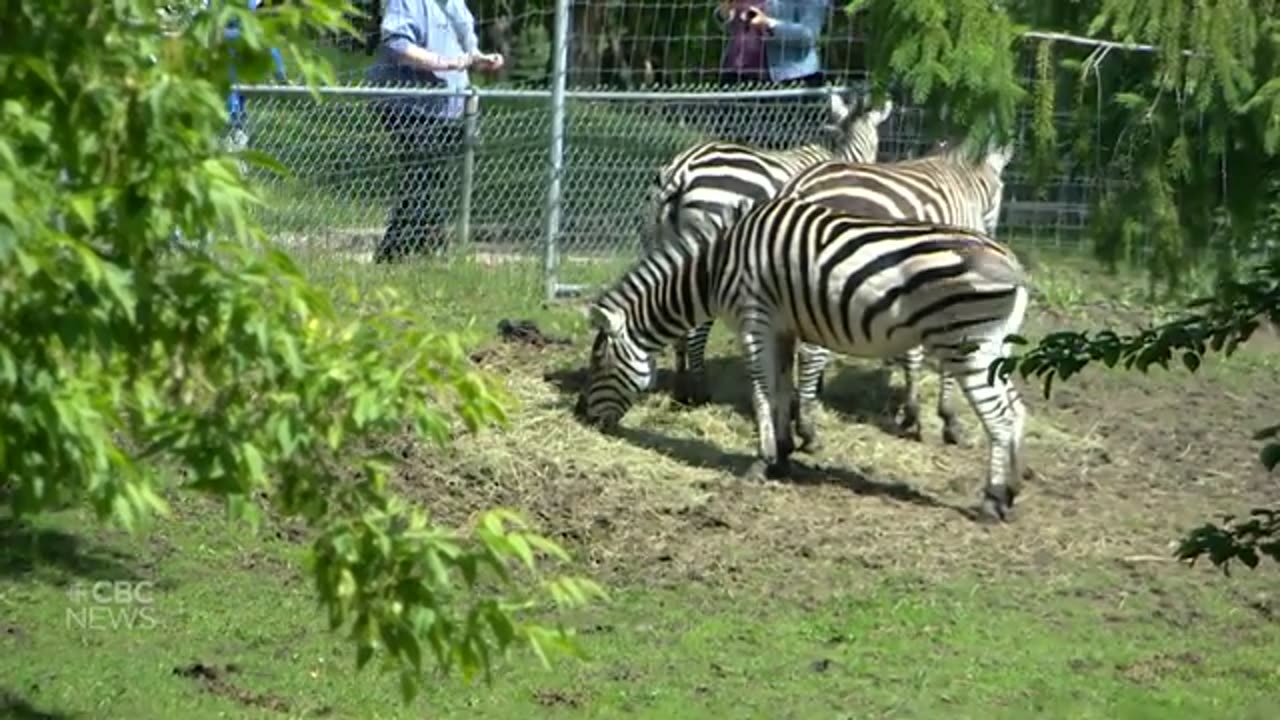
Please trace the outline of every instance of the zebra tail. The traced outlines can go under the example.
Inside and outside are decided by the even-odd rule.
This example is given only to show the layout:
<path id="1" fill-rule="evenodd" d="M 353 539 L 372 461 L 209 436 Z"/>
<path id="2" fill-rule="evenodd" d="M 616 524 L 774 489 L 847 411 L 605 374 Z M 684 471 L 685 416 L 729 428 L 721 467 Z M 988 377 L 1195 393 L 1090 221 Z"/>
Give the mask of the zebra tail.
<path id="1" fill-rule="evenodd" d="M 965 258 L 968 269 L 995 283 L 1006 284 L 1013 287 L 1015 291 L 1013 306 L 1003 325 L 1002 336 L 1018 333 L 1024 321 L 1030 299 L 1030 290 L 1026 271 L 1011 251 L 988 247 L 969 247 L 965 253 Z"/>

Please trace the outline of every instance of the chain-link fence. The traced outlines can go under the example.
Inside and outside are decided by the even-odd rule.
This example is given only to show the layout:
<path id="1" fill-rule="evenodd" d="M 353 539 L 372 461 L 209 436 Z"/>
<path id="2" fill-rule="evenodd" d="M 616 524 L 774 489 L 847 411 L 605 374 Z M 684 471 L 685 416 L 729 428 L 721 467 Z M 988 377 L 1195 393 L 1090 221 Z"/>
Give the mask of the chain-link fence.
<path id="1" fill-rule="evenodd" d="M 460 101 L 467 111 L 445 131 L 404 119 L 406 101 L 443 102 L 444 90 L 398 90 L 353 85 L 323 88 L 318 101 L 300 87 L 245 87 L 251 145 L 276 157 L 292 174 L 286 178 L 261 175 L 269 203 L 263 219 L 270 233 L 282 244 L 315 261 L 373 263 L 416 251 L 462 253 L 521 274 L 550 291 L 605 282 L 638 256 L 641 236 L 652 231 L 652 190 L 657 170 L 684 147 L 709 138 L 730 138 L 770 147 L 783 147 L 814 139 L 827 119 L 825 96 L 849 87 L 746 91 L 529 89 L 475 87 Z M 1099 184 L 1064 151 L 1053 176 L 1032 185 L 1030 148 L 1022 142 L 1007 172 L 1000 238 L 1020 249 L 1084 249 L 1093 189 Z M 882 128 L 878 161 L 894 161 L 928 153 L 939 140 L 923 133 L 923 115 L 918 109 L 899 106 Z M 1080 118 L 1063 117 L 1061 138 L 1080 134 Z M 350 64 L 340 68 L 342 77 L 355 81 L 360 69 Z"/>

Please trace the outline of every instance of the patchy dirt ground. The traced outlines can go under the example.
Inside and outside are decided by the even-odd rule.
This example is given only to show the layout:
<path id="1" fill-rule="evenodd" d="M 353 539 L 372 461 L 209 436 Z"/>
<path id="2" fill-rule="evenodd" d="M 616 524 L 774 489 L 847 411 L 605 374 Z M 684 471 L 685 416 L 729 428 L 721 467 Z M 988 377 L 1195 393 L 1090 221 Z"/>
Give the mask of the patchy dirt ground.
<path id="1" fill-rule="evenodd" d="M 662 389 L 627 415 L 621 438 L 607 438 L 571 420 L 570 409 L 584 378 L 587 339 L 579 336 L 569 348 L 497 343 L 476 356 L 483 367 L 504 377 L 522 404 L 509 431 L 468 438 L 449 451 L 407 451 L 400 481 L 444 520 L 459 521 L 475 510 L 498 503 L 524 509 L 548 531 L 557 534 L 605 579 L 676 585 L 692 580 L 727 586 L 767 576 L 779 592 L 830 587 L 885 569 L 935 576 L 1016 572 L 1050 578 L 1058 560 L 1137 564 L 1169 563 L 1174 542 L 1188 529 L 1223 512 L 1241 513 L 1274 497 L 1277 484 L 1259 465 L 1251 431 L 1275 421 L 1259 398 L 1279 389 L 1275 337 L 1259 337 L 1239 360 L 1211 360 L 1199 374 L 1157 371 L 1150 376 L 1093 369 L 1056 387 L 1051 401 L 1035 386 L 1022 385 L 1031 413 L 1027 458 L 1038 476 L 1023 487 L 1013 523 L 989 528 L 971 520 L 985 468 L 985 442 L 973 412 L 962 411 L 966 442 L 961 448 L 941 445 L 940 424 L 929 412 L 936 397 L 936 373 L 926 379 L 924 442 L 897 438 L 886 410 L 903 377 L 868 362 L 846 360 L 829 369 L 820 426 L 826 447 L 816 456 L 799 455 L 794 479 L 764 486 L 737 478 L 752 460 L 753 442 L 742 362 L 723 340 L 709 353 L 713 403 L 702 409 L 679 408 L 669 400 L 670 377 L 664 372 Z M 1098 308 L 1093 320 L 1130 325 L 1111 308 Z"/>

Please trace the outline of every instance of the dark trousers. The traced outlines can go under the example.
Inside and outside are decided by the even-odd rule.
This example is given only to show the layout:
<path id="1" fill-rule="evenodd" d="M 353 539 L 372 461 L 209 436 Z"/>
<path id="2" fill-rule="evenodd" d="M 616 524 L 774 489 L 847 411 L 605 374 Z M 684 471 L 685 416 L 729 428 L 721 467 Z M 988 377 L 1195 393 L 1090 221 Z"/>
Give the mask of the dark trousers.
<path id="1" fill-rule="evenodd" d="M 426 253 L 441 254 L 447 250 L 451 221 L 460 193 L 456 179 L 463 138 L 462 120 L 438 118 L 401 103 L 385 103 L 379 109 L 381 123 L 391 137 L 396 153 L 396 169 L 399 175 L 396 205 L 392 208 L 387 228 L 374 253 L 374 262 L 391 262 L 412 254 Z"/>
<path id="2" fill-rule="evenodd" d="M 824 107 L 820 97 L 793 97 L 789 98 L 764 98 L 736 100 L 728 102 L 712 121 L 717 126 L 711 133 L 722 139 L 768 148 L 783 148 L 813 139 L 826 120 Z M 761 89 L 808 87 L 822 87 L 826 82 L 825 72 L 819 71 L 807 76 L 765 85 Z M 752 81 L 730 73 L 721 74 L 721 83 L 730 86 L 744 84 Z"/>

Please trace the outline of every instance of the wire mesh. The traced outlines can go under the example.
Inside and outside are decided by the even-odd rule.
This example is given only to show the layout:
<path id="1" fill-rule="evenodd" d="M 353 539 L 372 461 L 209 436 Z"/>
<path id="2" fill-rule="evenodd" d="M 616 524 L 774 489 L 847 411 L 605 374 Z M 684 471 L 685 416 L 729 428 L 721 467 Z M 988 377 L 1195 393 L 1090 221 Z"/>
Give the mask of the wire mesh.
<path id="1" fill-rule="evenodd" d="M 540 245 L 547 169 L 548 106 L 544 97 L 480 99 L 471 134 L 465 117 L 449 123 L 443 132 L 418 119 L 428 130 L 405 133 L 403 125 L 414 125 L 410 110 L 395 105 L 404 98 L 353 94 L 334 87 L 319 102 L 306 95 L 249 88 L 249 145 L 272 155 L 291 172 L 283 178 L 265 171 L 254 171 L 269 203 L 260 216 L 269 233 L 284 245 L 313 256 L 327 254 L 340 261 L 367 263 L 383 260 L 382 255 L 432 254 L 442 243 L 449 250 L 490 253 L 530 253 Z M 419 214 L 429 237 L 398 233 L 392 247 L 385 247 L 389 225 L 408 200 L 417 205 L 408 214 Z M 463 171 L 469 152 L 474 173 L 468 177 Z M 462 217 L 466 195 L 470 195 L 468 217 Z M 467 237 L 461 236 L 465 218 Z"/>
<path id="2" fill-rule="evenodd" d="M 411 196 L 439 220 L 450 251 L 512 261 L 541 278 L 541 259 L 548 241 L 558 249 L 560 283 L 589 285 L 616 275 L 621 265 L 634 261 L 653 218 L 651 190 L 657 170 L 682 149 L 708 139 L 731 139 L 765 147 L 787 147 L 815 138 L 826 119 L 822 90 L 756 90 L 751 97 L 710 89 L 704 83 L 718 73 L 725 34 L 706 3 L 574 4 L 560 205 L 547 206 L 552 112 L 548 80 L 551 51 L 551 3 L 473 4 L 483 48 L 506 53 L 509 65 L 495 85 L 473 73 L 475 112 L 469 132 L 458 132 L 452 142 L 428 143 L 412 150 L 397 142 L 378 109 L 390 91 L 373 94 L 360 83 L 371 58 L 365 50 L 324 49 L 348 85 L 324 89 L 320 102 L 293 89 L 246 88 L 249 145 L 275 155 L 293 174 L 285 179 L 260 174 L 269 202 L 262 219 L 278 241 L 318 260 L 368 263 L 374 260 L 396 208 Z M 1024 116 L 1017 155 L 1007 170 L 1000 234 L 1014 246 L 1074 251 L 1086 248 L 1090 201 L 1099 182 L 1075 163 L 1064 139 L 1060 162 L 1045 182 L 1034 184 Z M 861 30 L 854 20 L 832 9 L 819 39 L 829 84 L 853 85 L 860 80 Z M 926 134 L 921 110 L 899 105 L 881 129 L 879 162 L 894 161 L 928 153 L 939 140 Z M 1092 131 L 1065 114 L 1057 119 L 1062 139 Z M 559 212 L 557 237 L 544 238 L 548 212 Z"/>

